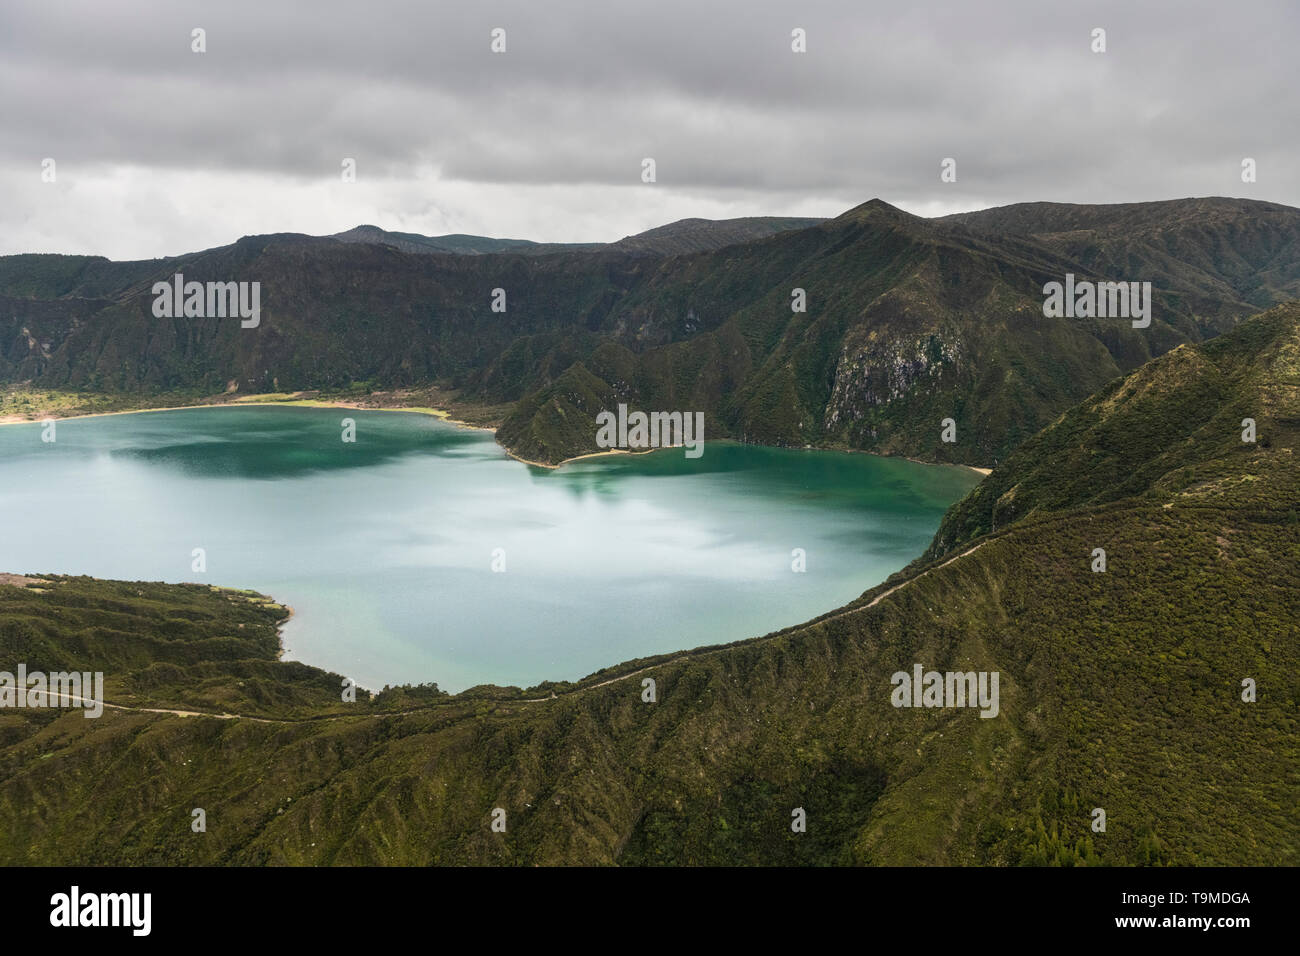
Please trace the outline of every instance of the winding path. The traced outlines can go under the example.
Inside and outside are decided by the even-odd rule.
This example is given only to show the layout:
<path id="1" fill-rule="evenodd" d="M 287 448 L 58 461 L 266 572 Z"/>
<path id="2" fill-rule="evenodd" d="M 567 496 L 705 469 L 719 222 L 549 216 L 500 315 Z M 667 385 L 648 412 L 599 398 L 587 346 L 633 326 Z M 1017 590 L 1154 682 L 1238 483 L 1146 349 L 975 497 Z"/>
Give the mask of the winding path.
<path id="1" fill-rule="evenodd" d="M 261 723 L 302 723 L 322 720 L 353 719 L 368 717 L 402 716 L 420 712 L 429 708 L 422 708 L 403 711 L 354 714 L 323 715 L 319 717 L 294 719 L 284 718 L 265 718 L 229 713 L 215 713 L 163 708 L 136 707 L 97 701 L 79 696 L 45 691 L 46 697 L 56 697 L 76 703 L 94 705 L 101 702 L 103 707 L 116 710 L 190 717 L 208 717 L 221 720 L 240 719 Z M 963 552 L 892 587 L 873 598 L 869 603 L 852 607 L 808 623 L 817 624 L 839 619 L 873 607 L 902 588 L 973 553 L 985 544 L 987 539 Z M 695 655 L 687 653 L 665 661 L 661 661 L 597 683 L 578 687 L 566 692 L 564 696 L 608 685 L 631 678 L 643 673 L 687 660 Z M 527 704 L 544 702 L 560 698 L 553 691 L 549 697 L 501 701 L 502 704 Z"/>

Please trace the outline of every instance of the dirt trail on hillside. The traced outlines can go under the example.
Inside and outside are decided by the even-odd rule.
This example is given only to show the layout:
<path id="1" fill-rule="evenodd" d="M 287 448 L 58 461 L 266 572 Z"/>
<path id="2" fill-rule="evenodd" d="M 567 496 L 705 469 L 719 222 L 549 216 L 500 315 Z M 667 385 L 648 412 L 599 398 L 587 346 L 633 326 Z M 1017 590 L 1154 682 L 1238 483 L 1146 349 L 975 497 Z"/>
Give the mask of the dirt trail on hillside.
<path id="1" fill-rule="evenodd" d="M 364 717 L 403 716 L 419 712 L 428 708 L 385 713 L 345 714 L 296 719 L 255 717 L 241 714 L 215 713 L 163 708 L 136 707 L 105 702 L 101 706 L 110 709 L 135 712 L 164 714 L 185 717 L 207 717 L 224 720 L 239 719 L 262 723 L 302 723 L 324 720 L 353 719 Z M 824 623 L 869 609 L 902 588 L 975 552 L 987 542 L 981 543 L 881 593 L 866 604 L 849 608 L 828 617 L 823 617 L 812 623 Z M 685 654 L 666 661 L 648 665 L 637 670 L 569 691 L 563 696 L 609 685 L 644 673 L 690 659 L 693 655 Z M 530 704 L 560 699 L 554 692 L 548 697 L 501 701 L 502 704 Z M 82 704 L 98 704 L 92 699 L 45 691 L 46 695 Z"/>
<path id="2" fill-rule="evenodd" d="M 853 607 L 809 623 L 818 624 L 837 619 L 871 608 L 890 595 L 925 576 L 975 552 L 986 542 L 981 542 L 968 550 L 951 558 L 944 562 L 892 587 L 879 595 L 866 604 Z M 652 664 L 629 673 L 617 676 L 601 682 L 576 689 L 570 693 L 601 687 L 659 668 L 690 659 L 694 655 L 686 654 L 667 661 Z M 515 702 L 520 703 L 536 703 L 558 698 L 553 692 L 550 697 L 526 699 Z M 703 653 L 717 653 L 726 648 L 721 648 L 717 650 Z"/>
<path id="3" fill-rule="evenodd" d="M 204 716 L 219 719 L 231 719 L 240 718 L 264 723 L 279 722 L 289 722 L 227 713 L 217 714 L 213 713 L 173 709 L 138 707 L 110 703 L 106 701 L 100 702 L 80 696 L 48 691 L 39 691 L 38 694 L 48 698 L 52 697 L 85 705 L 101 705 L 107 709 L 152 713 L 157 713 L 181 716 Z"/>

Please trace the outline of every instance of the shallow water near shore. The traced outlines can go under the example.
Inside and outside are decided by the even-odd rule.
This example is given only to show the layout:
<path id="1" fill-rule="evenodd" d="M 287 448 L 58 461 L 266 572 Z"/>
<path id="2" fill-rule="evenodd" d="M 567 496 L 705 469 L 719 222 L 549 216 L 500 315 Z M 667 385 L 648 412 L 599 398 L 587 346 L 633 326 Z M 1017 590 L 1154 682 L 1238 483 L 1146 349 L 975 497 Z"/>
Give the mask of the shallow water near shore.
<path id="1" fill-rule="evenodd" d="M 198 582 L 256 589 L 296 609 L 284 632 L 286 656 L 350 676 L 365 687 L 434 681 L 450 692 L 483 683 L 531 685 L 543 680 L 571 680 L 630 658 L 757 636 L 809 619 L 851 600 L 922 553 L 946 509 L 980 479 L 972 470 L 863 455 L 706 442 L 702 458 L 688 460 L 680 449 L 585 459 L 547 470 L 512 460 L 486 432 L 455 427 L 428 415 L 301 407 L 218 407 L 62 421 L 53 443 L 42 442 L 40 423 L 0 428 L 0 571 L 87 574 L 105 578 Z M 356 442 L 341 441 L 345 417 L 356 422 Z M 205 551 L 206 572 L 193 571 L 195 548 Z M 807 571 L 791 570 L 801 548 Z"/>

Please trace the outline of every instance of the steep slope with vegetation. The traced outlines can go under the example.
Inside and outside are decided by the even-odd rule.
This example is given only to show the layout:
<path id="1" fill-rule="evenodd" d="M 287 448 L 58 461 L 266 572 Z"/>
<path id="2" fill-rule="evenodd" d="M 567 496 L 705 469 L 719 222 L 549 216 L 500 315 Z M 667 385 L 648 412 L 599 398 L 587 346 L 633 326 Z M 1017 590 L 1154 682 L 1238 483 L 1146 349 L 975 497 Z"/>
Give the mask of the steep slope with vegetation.
<path id="1" fill-rule="evenodd" d="M 96 647 L 131 647 L 130 673 L 152 670 L 159 654 L 172 654 L 156 698 L 129 675 L 109 684 L 144 701 L 202 702 L 263 718 L 222 719 L 112 709 L 93 722 L 77 712 L 0 711 L 0 854 L 6 863 L 687 863 L 1296 864 L 1300 835 L 1300 640 L 1300 547 L 1295 440 L 1300 423 L 1300 305 L 1277 308 L 1210 343 L 1185 346 L 1157 359 L 1061 417 L 1012 456 L 950 513 L 931 553 L 849 606 L 807 624 L 739 644 L 626 663 L 571 685 L 522 690 L 482 688 L 449 698 L 428 687 L 351 705 L 315 700 L 336 678 L 268 660 L 265 638 L 212 645 L 211 638 L 265 626 L 282 613 L 226 592 L 63 579 L 23 588 L 0 584 L 0 662 L 77 662 Z M 891 706 L 891 674 L 913 668 L 999 672 L 999 714 L 986 720 L 974 709 L 902 709 Z M 261 677 L 285 670 L 285 691 L 226 686 L 246 668 Z M 1258 441 L 1242 443 L 1240 417 L 1255 418 Z M 207 833 L 191 832 L 191 809 L 206 809 Z M 203 670 L 168 642 L 196 644 Z M 794 809 L 807 811 L 807 833 L 791 832 Z M 1094 549 L 1106 549 L 1106 571 L 1093 571 Z M 505 812 L 505 833 L 490 828 L 496 808 Z M 1092 829 L 1097 808 L 1106 811 L 1105 832 Z M 1242 700 L 1245 680 L 1254 681 L 1258 699 Z M 656 701 L 644 700 L 644 680 L 655 680 Z M 157 640 L 119 636 L 162 630 Z M 104 650 L 105 669 L 124 665 Z"/>
<path id="2" fill-rule="evenodd" d="M 1300 250 L 1297 234 L 1300 210 L 1275 203 L 1220 197 L 1120 204 L 1084 205 L 1057 203 L 1025 203 L 951 216 L 939 221 L 962 224 L 974 230 L 995 235 L 1017 235 L 1045 245 L 1099 274 L 1129 273 L 1134 279 L 1149 279 L 1190 297 L 1243 301 L 1260 308 L 1300 298 L 1300 278 L 1294 269 Z"/>
<path id="3" fill-rule="evenodd" d="M 1066 407 L 1120 374 L 1184 341 L 1195 341 L 1221 330 L 1220 313 L 1201 314 L 1174 297 L 1158 296 L 1151 328 L 1137 331 L 1128 320 L 1047 318 L 1042 315 L 1042 285 L 1077 267 L 1038 246 L 988 238 L 914 217 L 875 200 L 815 228 L 683 260 L 670 260 L 635 286 L 601 326 L 601 338 L 567 342 L 576 363 L 520 402 L 498 432 L 502 443 L 530 458 L 553 461 L 595 450 L 595 415 L 616 398 L 632 407 L 705 411 L 709 433 L 768 444 L 843 447 L 969 464 L 994 463 Z M 951 417 L 961 440 L 943 442 L 942 422 Z M 515 345 L 543 355 L 544 336 Z M 808 297 L 805 313 L 791 308 L 796 288 Z M 486 383 L 498 387 L 495 366 Z"/>
<path id="4" fill-rule="evenodd" d="M 1233 504 L 1244 514 L 1258 508 L 1293 509 L 1296 502 L 1279 482 L 1257 480 L 1251 473 L 1255 462 L 1268 462 L 1274 450 L 1289 458 L 1300 437 L 1300 423 L 1292 414 L 1300 387 L 1300 355 L 1285 334 L 1298 309 L 1293 303 L 1262 314 L 1232 335 L 1193 347 L 1183 345 L 1125 378 L 1113 382 L 1021 446 L 1006 463 L 949 511 L 929 553 L 935 557 L 957 550 L 977 536 L 1006 527 L 1021 519 L 1068 510 L 1088 510 L 1126 498 L 1199 501 L 1221 491 L 1218 474 L 1245 471 L 1245 477 L 1234 479 Z M 1252 441 L 1242 440 L 1248 431 L 1255 433 Z"/>
<path id="5" fill-rule="evenodd" d="M 1126 207 L 1013 207 L 939 220 L 920 220 L 875 199 L 826 223 L 777 220 L 684 221 L 597 248 L 539 249 L 472 237 L 348 234 L 352 241 L 291 235 L 249 237 L 223 248 L 167 259 L 122 263 L 80 256 L 0 257 L 0 382 L 39 389 L 139 396 L 440 387 L 478 405 L 509 408 L 498 438 L 524 458 L 551 463 L 596 449 L 595 414 L 620 401 L 647 410 L 705 412 L 707 435 L 780 445 L 843 447 L 978 465 L 993 464 L 1067 408 L 1109 381 L 1180 344 L 1203 341 L 1300 288 L 1300 211 L 1246 200 L 1191 200 Z M 1044 318 L 1042 286 L 1065 276 L 1154 283 L 1152 326 L 1135 330 L 1127 319 Z M 153 317 L 151 286 L 180 272 L 190 281 L 260 281 L 261 325 L 245 330 L 236 319 Z M 941 441 L 942 421 L 954 420 L 959 440 Z M 1140 229 L 1140 213 L 1149 206 L 1154 225 Z M 794 310 L 796 288 L 806 295 L 806 311 Z"/>

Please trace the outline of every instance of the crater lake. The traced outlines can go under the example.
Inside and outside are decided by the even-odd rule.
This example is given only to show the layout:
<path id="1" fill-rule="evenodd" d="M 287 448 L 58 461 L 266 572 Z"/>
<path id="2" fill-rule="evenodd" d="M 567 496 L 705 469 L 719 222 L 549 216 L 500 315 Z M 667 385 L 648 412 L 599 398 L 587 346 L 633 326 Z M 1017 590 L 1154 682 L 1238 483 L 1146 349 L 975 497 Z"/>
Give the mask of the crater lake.
<path id="1" fill-rule="evenodd" d="M 422 413 L 302 407 L 227 406 L 59 420 L 52 442 L 42 441 L 42 423 L 0 426 L 0 571 L 201 583 L 258 590 L 295 609 L 284 629 L 285 657 L 333 670 L 368 688 L 432 681 L 452 693 L 479 684 L 531 686 L 545 680 L 572 680 L 627 659 L 758 636 L 808 620 L 855 598 L 924 551 L 947 508 L 980 480 L 974 470 L 840 452 L 767 448 L 706 439 L 703 456 L 688 460 L 680 449 L 589 458 L 547 470 L 511 459 L 487 431 L 463 428 Z M 355 442 L 342 441 L 344 418 L 355 421 Z"/>

